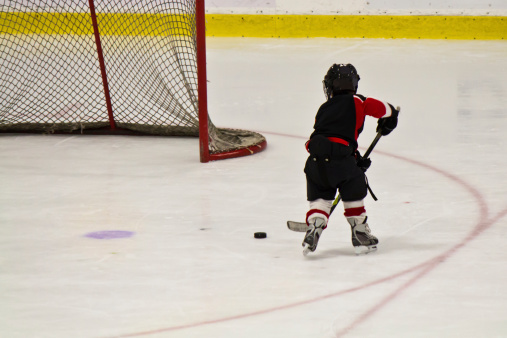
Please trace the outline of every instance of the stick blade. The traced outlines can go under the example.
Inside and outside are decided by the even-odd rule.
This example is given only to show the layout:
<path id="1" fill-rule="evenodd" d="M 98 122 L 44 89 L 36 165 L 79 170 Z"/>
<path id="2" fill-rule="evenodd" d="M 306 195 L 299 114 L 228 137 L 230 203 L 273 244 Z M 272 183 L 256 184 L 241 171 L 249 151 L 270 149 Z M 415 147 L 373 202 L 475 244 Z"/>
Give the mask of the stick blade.
<path id="1" fill-rule="evenodd" d="M 287 221 L 287 225 L 288 229 L 297 232 L 306 232 L 308 229 L 307 223 L 303 222 Z"/>

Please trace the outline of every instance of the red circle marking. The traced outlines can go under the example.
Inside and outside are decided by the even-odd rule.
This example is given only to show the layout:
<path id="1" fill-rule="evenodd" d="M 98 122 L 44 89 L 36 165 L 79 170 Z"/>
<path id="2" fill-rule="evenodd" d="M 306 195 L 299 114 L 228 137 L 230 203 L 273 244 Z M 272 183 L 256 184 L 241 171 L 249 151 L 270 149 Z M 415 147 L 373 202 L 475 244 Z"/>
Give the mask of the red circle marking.
<path id="1" fill-rule="evenodd" d="M 377 150 L 376 149 L 375 153 L 390 157 L 416 165 L 437 173 L 456 183 L 466 189 L 474 198 L 479 208 L 479 213 L 477 222 L 473 229 L 464 239 L 448 250 L 441 254 L 415 266 L 394 274 L 356 287 L 332 293 L 303 301 L 297 302 L 239 315 L 175 326 L 128 334 L 117 336 L 115 337 L 134 337 L 174 331 L 230 321 L 275 312 L 325 300 L 365 289 L 369 287 L 393 280 L 399 277 L 414 272 L 418 272 L 413 277 L 371 307 L 347 326 L 335 334 L 335 337 L 340 337 L 351 331 L 356 327 L 364 322 L 398 296 L 405 290 L 430 272 L 436 267 L 441 264 L 494 224 L 507 215 L 507 207 L 494 217 L 490 217 L 488 208 L 485 200 L 480 191 L 462 179 L 444 170 L 423 162 Z M 307 139 L 307 138 L 293 135 L 269 132 L 261 132 L 259 133 L 287 137 Z"/>

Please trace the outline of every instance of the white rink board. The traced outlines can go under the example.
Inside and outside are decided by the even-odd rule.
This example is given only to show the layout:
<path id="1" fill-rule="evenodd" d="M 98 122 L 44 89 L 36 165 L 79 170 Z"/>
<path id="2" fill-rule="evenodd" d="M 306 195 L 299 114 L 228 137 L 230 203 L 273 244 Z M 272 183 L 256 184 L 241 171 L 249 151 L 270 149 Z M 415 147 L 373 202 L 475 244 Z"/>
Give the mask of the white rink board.
<path id="1" fill-rule="evenodd" d="M 501 0 L 446 0 L 438 1 L 416 0 L 344 0 L 338 1 L 332 0 L 212 0 L 206 0 L 207 13 L 212 13 L 277 14 L 347 14 L 376 15 L 380 14 L 403 15 L 498 15 L 502 16 L 507 15 L 507 1 Z"/>
<path id="2" fill-rule="evenodd" d="M 206 0 L 205 4 L 207 13 L 262 14 L 348 14 L 375 15 L 381 14 L 402 15 L 484 15 L 507 16 L 507 1 L 503 0 L 443 0 L 439 1 L 417 0 L 342 0 L 338 1 L 334 0 Z M 41 0 L 6 1 L 10 7 L 22 9 L 28 6 L 35 10 L 47 7 L 53 9 L 57 8 L 67 11 L 75 11 L 75 7 L 70 1 L 60 0 L 47 1 Z M 152 9 L 156 4 L 169 3 L 165 0 L 141 0 L 136 2 L 136 6 L 140 9 L 144 8 L 143 4 L 149 4 Z M 132 1 L 120 0 L 113 2 L 118 4 L 127 3 L 132 9 Z M 80 7 L 87 7 L 87 1 L 81 3 Z M 101 0 L 94 3 L 100 8 Z"/>

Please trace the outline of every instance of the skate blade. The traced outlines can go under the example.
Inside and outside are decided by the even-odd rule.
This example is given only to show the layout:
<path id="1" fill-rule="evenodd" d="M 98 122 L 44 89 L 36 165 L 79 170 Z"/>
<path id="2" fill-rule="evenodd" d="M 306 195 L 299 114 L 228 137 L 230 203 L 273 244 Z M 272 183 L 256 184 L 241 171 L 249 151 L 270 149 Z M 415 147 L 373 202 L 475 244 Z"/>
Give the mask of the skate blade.
<path id="1" fill-rule="evenodd" d="M 372 245 L 370 246 L 356 246 L 354 247 L 356 255 L 364 255 L 377 250 L 377 245 Z"/>
<path id="2" fill-rule="evenodd" d="M 312 251 L 308 245 L 309 244 L 304 243 L 303 255 L 306 256 L 311 252 L 315 251 L 314 250 Z"/>

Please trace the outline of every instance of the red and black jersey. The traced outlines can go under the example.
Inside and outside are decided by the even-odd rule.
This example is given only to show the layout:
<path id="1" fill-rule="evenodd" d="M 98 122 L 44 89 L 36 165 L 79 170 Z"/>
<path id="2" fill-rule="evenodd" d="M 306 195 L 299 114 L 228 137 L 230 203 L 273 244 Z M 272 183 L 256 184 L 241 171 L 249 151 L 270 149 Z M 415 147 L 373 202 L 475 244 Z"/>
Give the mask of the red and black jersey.
<path id="1" fill-rule="evenodd" d="M 354 150 L 358 147 L 357 140 L 360 133 L 362 132 L 366 115 L 378 118 L 385 118 L 391 116 L 394 109 L 390 104 L 373 98 L 367 98 L 358 94 L 342 94 L 333 97 L 323 104 L 322 104 L 317 113 L 314 127 L 314 131 L 309 139 L 316 135 L 322 135 L 337 143 L 347 143 L 353 146 Z"/>

